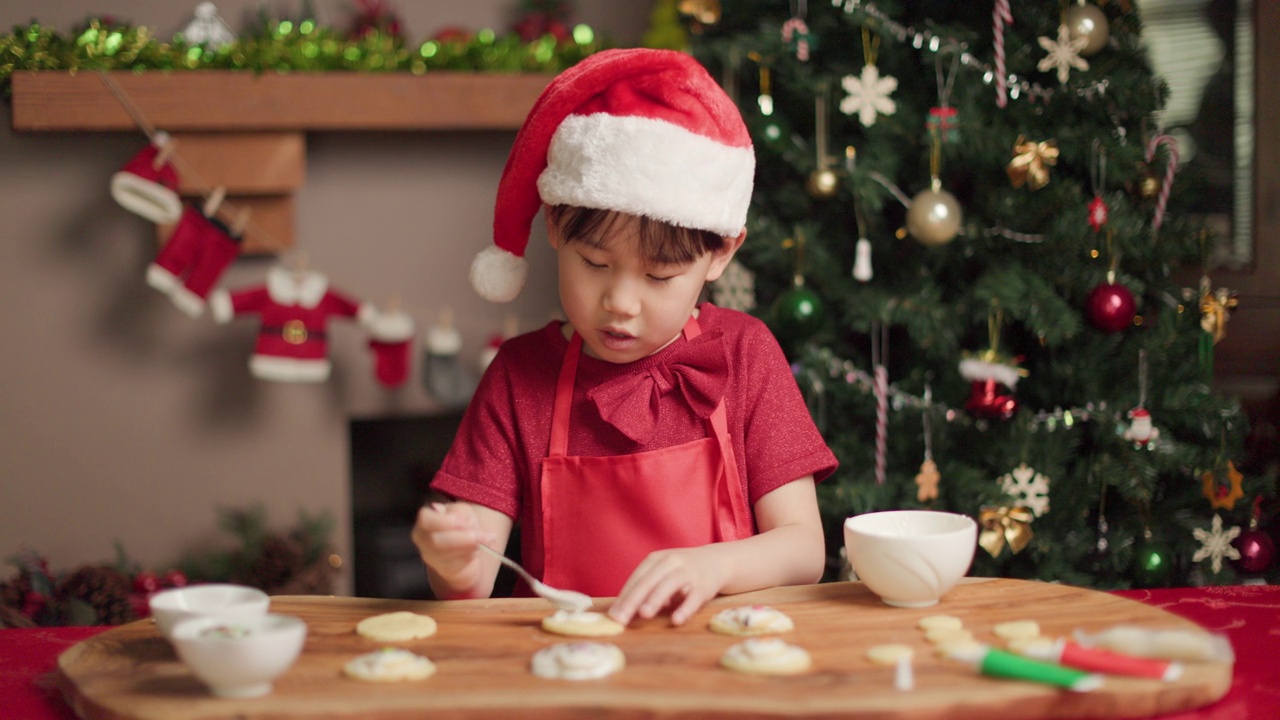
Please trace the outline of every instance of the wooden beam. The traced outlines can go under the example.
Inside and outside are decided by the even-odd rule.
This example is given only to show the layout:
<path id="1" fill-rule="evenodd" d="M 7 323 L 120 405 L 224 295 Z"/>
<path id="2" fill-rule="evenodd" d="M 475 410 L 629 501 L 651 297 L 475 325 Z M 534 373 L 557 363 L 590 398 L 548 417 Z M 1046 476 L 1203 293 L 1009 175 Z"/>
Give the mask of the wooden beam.
<path id="1" fill-rule="evenodd" d="M 175 166 L 180 176 L 179 194 L 188 195 L 207 194 L 218 186 L 224 186 L 230 195 L 267 195 L 292 193 L 304 184 L 306 171 L 305 135 L 301 132 L 236 132 L 232 133 L 173 133 Z"/>
<path id="2" fill-rule="evenodd" d="M 113 72 L 18 71 L 12 75 L 12 123 L 15 131 L 122 131 L 136 129 L 134 120 L 113 91 L 114 86 L 154 128 L 168 131 L 319 130 L 516 130 L 552 76 L 545 74 L 518 74 L 433 72 L 422 75 L 345 72 L 273 74 L 210 70 L 169 72 L 154 70 L 141 73 Z"/>

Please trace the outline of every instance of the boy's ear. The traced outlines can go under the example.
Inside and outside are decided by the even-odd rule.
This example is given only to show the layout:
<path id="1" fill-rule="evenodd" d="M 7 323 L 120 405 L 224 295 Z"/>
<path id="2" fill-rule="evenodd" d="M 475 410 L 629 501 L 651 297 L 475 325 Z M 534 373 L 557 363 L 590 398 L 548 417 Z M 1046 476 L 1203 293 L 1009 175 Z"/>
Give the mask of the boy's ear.
<path id="1" fill-rule="evenodd" d="M 711 282 L 719 278 L 732 260 L 734 256 L 743 243 L 747 232 L 745 228 L 735 237 L 726 237 L 724 246 L 713 254 L 712 260 L 707 273 L 706 282 Z"/>

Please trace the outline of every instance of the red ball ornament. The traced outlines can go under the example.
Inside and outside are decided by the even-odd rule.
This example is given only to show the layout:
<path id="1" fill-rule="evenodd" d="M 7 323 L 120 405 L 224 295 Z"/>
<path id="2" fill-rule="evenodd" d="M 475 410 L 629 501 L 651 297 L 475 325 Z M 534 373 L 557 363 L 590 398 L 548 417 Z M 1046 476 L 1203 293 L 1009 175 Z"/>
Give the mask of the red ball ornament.
<path id="1" fill-rule="evenodd" d="M 148 595 L 156 592 L 161 589 L 162 585 L 159 577 L 155 572 L 149 571 L 141 571 L 134 576 L 133 581 L 133 591 L 139 594 Z"/>
<path id="2" fill-rule="evenodd" d="M 1017 399 L 1000 383 L 994 379 L 972 381 L 971 386 L 971 394 L 965 405 L 965 409 L 977 417 L 992 419 L 1007 420 L 1016 414 L 1018 406 Z"/>
<path id="3" fill-rule="evenodd" d="M 1231 543 L 1240 554 L 1240 559 L 1235 562 L 1236 567 L 1242 572 L 1252 574 L 1260 573 L 1264 571 L 1270 566 L 1275 555 L 1275 547 L 1269 535 L 1259 529 L 1251 529 L 1244 532 Z"/>
<path id="4" fill-rule="evenodd" d="M 172 588 L 178 588 L 185 587 L 188 583 L 188 579 L 185 573 L 178 569 L 174 568 L 167 571 L 164 575 L 163 579 L 165 587 Z"/>
<path id="5" fill-rule="evenodd" d="M 1113 283 L 1105 283 L 1097 286 L 1089 294 L 1086 306 L 1089 320 L 1097 328 L 1108 333 L 1118 332 L 1132 325 L 1136 312 L 1136 302 L 1131 292 L 1124 285 Z"/>

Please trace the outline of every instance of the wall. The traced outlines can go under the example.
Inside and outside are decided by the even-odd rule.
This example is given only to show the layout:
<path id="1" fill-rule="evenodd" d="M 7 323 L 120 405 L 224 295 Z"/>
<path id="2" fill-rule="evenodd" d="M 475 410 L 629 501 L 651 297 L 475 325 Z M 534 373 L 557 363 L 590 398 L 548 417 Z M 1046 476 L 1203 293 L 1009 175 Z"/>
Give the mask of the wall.
<path id="1" fill-rule="evenodd" d="M 363 334 L 350 325 L 333 327 L 334 377 L 324 385 L 284 385 L 253 380 L 245 366 L 257 324 L 248 320 L 224 326 L 185 317 L 142 280 L 156 249 L 151 225 L 114 204 L 107 191 L 109 176 L 143 145 L 142 134 L 12 133 L 6 108 L 0 132 L 0 316 L 4 345 L 0 394 L 0 555 L 28 547 L 46 555 L 57 570 L 114 558 L 116 541 L 137 561 L 159 569 L 188 551 L 213 548 L 230 540 L 217 526 L 217 509 L 263 502 L 276 528 L 292 525 L 299 510 L 331 512 L 339 522 L 336 545 L 345 557 L 350 550 L 348 427 L 349 418 L 428 412 L 435 407 L 415 375 L 405 392 L 385 393 L 374 382 Z M 514 133 L 333 133 L 308 136 L 308 177 L 298 197 L 298 241 L 315 269 L 327 272 L 337 287 L 380 304 L 395 291 L 422 326 L 448 307 L 464 337 L 463 357 L 472 361 L 485 340 L 514 312 L 522 330 L 540 326 L 556 311 L 552 258 L 537 230 L 531 244 L 532 277 L 518 304 L 494 307 L 478 299 L 465 281 L 470 257 L 488 242 L 493 193 Z M 55 0 L 9 0 L 0 6 L 0 29 L 35 20 L 66 33 L 91 14 L 104 12 L 168 35 L 186 22 L 195 3 L 115 0 L 106 7 Z M 514 0 L 434 0 L 430 3 L 396 3 L 411 39 L 421 40 L 443 25 L 505 28 Z M 577 17 L 624 45 L 635 43 L 646 23 L 650 4 L 579 0 Z M 241 258 L 222 280 L 230 288 L 259 282 L 271 261 Z M 235 29 L 260 5 L 252 0 L 220 0 L 219 11 Z M 350 2 L 316 0 L 313 4 L 321 23 L 344 26 Z M 265 4 L 276 16 L 297 13 L 301 2 Z M 338 590 L 351 587 L 348 567 Z"/>

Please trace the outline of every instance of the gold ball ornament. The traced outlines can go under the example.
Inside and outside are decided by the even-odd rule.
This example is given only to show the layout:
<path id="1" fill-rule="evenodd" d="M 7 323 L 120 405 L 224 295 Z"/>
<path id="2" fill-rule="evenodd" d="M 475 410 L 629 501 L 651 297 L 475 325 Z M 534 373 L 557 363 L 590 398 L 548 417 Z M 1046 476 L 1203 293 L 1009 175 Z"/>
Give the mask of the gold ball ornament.
<path id="1" fill-rule="evenodd" d="M 962 221 L 962 211 L 956 198 L 948 191 L 931 189 L 920 192 L 913 198 L 906 216 L 907 231 L 919 242 L 928 246 L 936 246 L 948 243 L 958 234 Z"/>
<path id="2" fill-rule="evenodd" d="M 835 196 L 839 188 L 839 177 L 832 169 L 822 168 L 811 173 L 806 183 L 807 190 L 815 198 L 825 199 Z"/>
<path id="3" fill-rule="evenodd" d="M 1138 193 L 1141 198 L 1149 200 L 1157 197 L 1160 191 L 1162 184 L 1161 178 L 1148 166 L 1144 164 L 1140 164 L 1141 170 L 1141 177 L 1138 182 L 1137 187 Z"/>
<path id="4" fill-rule="evenodd" d="M 1066 11 L 1064 21 L 1070 32 L 1070 36 L 1072 40 L 1083 37 L 1087 39 L 1085 46 L 1078 52 L 1082 56 L 1091 56 L 1097 53 L 1107 45 L 1109 38 L 1109 23 L 1103 11 L 1093 4 L 1078 4 L 1070 7 Z"/>

